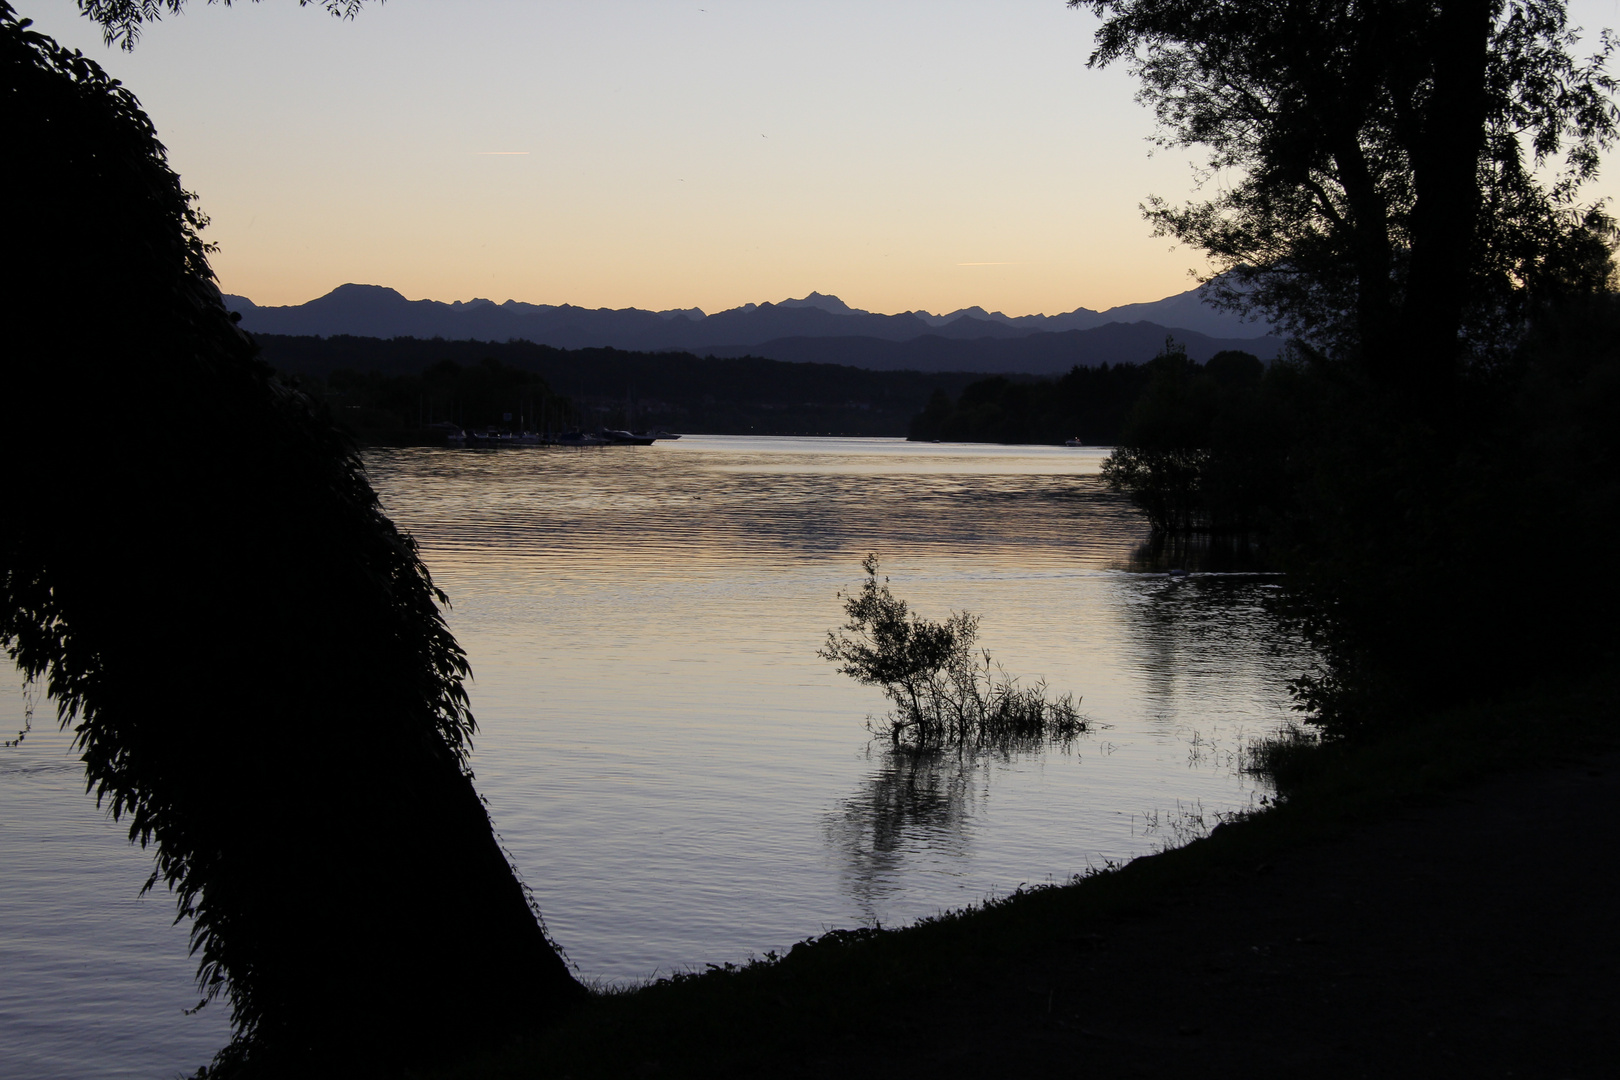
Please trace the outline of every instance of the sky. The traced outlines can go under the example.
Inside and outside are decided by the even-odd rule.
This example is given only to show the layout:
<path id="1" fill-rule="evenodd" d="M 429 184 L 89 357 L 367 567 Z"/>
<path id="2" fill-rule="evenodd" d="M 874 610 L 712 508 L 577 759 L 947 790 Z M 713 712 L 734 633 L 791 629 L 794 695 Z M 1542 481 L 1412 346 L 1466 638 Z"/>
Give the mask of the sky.
<path id="1" fill-rule="evenodd" d="M 1206 265 L 1198 253 L 1153 236 L 1138 207 L 1152 193 L 1176 201 L 1195 196 L 1195 153 L 1154 149 L 1153 122 L 1125 68 L 1086 69 L 1096 19 L 1057 0 L 404 0 L 368 4 L 349 23 L 291 0 L 214 7 L 193 0 L 182 15 L 148 26 L 132 54 L 108 48 L 70 0 L 13 0 L 38 29 L 92 57 L 140 97 L 184 182 L 210 217 L 220 287 L 261 304 L 300 304 L 348 281 L 391 286 L 409 297 L 713 311 L 823 291 L 867 310 L 945 312 L 974 304 L 1015 315 L 1155 300 L 1190 288 Z M 1620 0 L 1571 3 L 1572 21 L 1590 31 L 1620 24 Z M 1620 193 L 1620 175 L 1606 175 L 1592 194 Z"/>

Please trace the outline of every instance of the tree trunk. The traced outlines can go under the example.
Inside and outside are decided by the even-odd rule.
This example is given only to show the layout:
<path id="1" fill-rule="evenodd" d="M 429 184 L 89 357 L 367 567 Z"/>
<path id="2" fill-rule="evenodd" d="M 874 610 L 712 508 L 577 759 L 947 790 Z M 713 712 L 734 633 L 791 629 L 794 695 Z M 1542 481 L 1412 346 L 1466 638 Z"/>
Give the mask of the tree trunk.
<path id="1" fill-rule="evenodd" d="M 1411 149 L 1416 197 L 1411 220 L 1411 251 L 1402 317 L 1407 370 L 1399 385 L 1415 404 L 1442 403 L 1451 396 L 1461 354 L 1459 337 L 1468 296 L 1481 196 L 1478 171 L 1484 144 L 1487 103 L 1485 81 L 1493 5 L 1487 0 L 1444 0 L 1432 33 L 1433 83 L 1420 143 Z"/>

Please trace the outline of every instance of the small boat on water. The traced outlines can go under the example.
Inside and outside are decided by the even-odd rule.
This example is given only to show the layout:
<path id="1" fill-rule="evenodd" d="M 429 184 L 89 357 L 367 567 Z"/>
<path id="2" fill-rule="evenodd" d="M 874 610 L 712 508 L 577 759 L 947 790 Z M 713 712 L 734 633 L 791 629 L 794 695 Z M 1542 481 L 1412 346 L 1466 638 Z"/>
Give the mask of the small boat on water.
<path id="1" fill-rule="evenodd" d="M 482 432 L 469 432 L 466 436 L 466 442 L 471 445 L 482 447 L 492 447 L 518 445 L 524 441 L 521 437 L 510 432 L 487 430 Z"/>
<path id="2" fill-rule="evenodd" d="M 612 444 L 621 445 L 650 445 L 656 440 L 657 436 L 631 432 L 618 429 L 601 429 L 600 436 Z"/>
<path id="3" fill-rule="evenodd" d="M 1079 447 L 1083 447 L 1085 444 L 1078 436 L 1065 440 L 1063 445 L 1070 448 Z"/>
<path id="4" fill-rule="evenodd" d="M 572 431 L 558 434 L 553 441 L 554 445 L 569 447 L 585 447 L 610 445 L 610 441 L 596 434 L 579 431 Z"/>

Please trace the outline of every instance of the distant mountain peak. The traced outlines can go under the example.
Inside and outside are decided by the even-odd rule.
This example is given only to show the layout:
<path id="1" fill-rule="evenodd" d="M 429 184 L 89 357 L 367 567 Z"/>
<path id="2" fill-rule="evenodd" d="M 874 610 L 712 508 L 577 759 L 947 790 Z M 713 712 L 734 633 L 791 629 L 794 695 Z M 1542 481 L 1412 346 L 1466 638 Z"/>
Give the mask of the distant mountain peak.
<path id="1" fill-rule="evenodd" d="M 892 315 L 857 310 L 834 295 L 815 292 L 775 303 L 745 304 L 710 316 L 698 308 L 653 311 L 633 308 L 613 309 L 475 299 L 450 303 L 427 299 L 411 300 L 389 287 L 349 282 L 306 304 L 262 307 L 241 296 L 224 295 L 225 306 L 241 315 L 241 328 L 251 333 L 326 336 L 407 337 L 497 341 L 526 340 L 561 348 L 684 349 L 696 351 L 770 348 L 771 352 L 846 364 L 857 347 L 840 341 L 920 342 L 918 363 L 932 363 L 949 354 L 962 370 L 987 370 L 971 351 L 957 354 L 962 342 L 978 342 L 986 357 L 998 347 L 990 342 L 1093 330 L 1109 324 L 1150 323 L 1180 335 L 1185 330 L 1219 340 L 1254 339 L 1256 349 L 1275 348 L 1257 341 L 1272 329 L 1265 322 L 1249 322 L 1208 305 L 1203 288 L 1148 303 L 1122 305 L 1100 313 L 1083 307 L 1063 314 L 1010 316 L 975 305 L 937 316 L 920 310 Z M 800 339 L 823 342 L 812 347 L 790 344 Z"/>
<path id="2" fill-rule="evenodd" d="M 346 283 L 338 286 L 316 301 L 332 298 L 354 299 L 363 297 L 370 299 L 392 299 L 407 300 L 402 294 L 390 287 L 358 283 Z"/>
<path id="3" fill-rule="evenodd" d="M 813 291 L 802 299 L 788 299 L 779 302 L 774 306 L 788 308 L 817 308 L 836 315 L 848 315 L 867 314 L 865 310 L 853 308 L 836 296 L 823 294 Z"/>

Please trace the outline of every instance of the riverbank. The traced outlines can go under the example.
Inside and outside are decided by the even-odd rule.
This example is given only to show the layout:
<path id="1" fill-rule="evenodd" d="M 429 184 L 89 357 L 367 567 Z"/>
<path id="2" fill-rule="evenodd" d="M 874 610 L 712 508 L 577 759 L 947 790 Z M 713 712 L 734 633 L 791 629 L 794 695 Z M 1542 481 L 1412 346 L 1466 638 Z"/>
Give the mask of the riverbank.
<path id="1" fill-rule="evenodd" d="M 523 1046 L 455 1073 L 460 1077 L 762 1075 L 824 1076 L 1004 1074 L 1042 1069 L 1114 1075 L 1600 1075 L 1610 1058 L 1620 936 L 1609 917 L 1620 828 L 1612 809 L 1620 792 L 1613 677 L 1578 691 L 1449 715 L 1374 744 L 1298 754 L 1284 779 L 1288 796 L 1279 806 L 1197 842 L 1060 888 L 1039 889 L 901 931 L 833 933 L 776 962 L 710 972 L 602 998 L 569 1022 Z"/>

